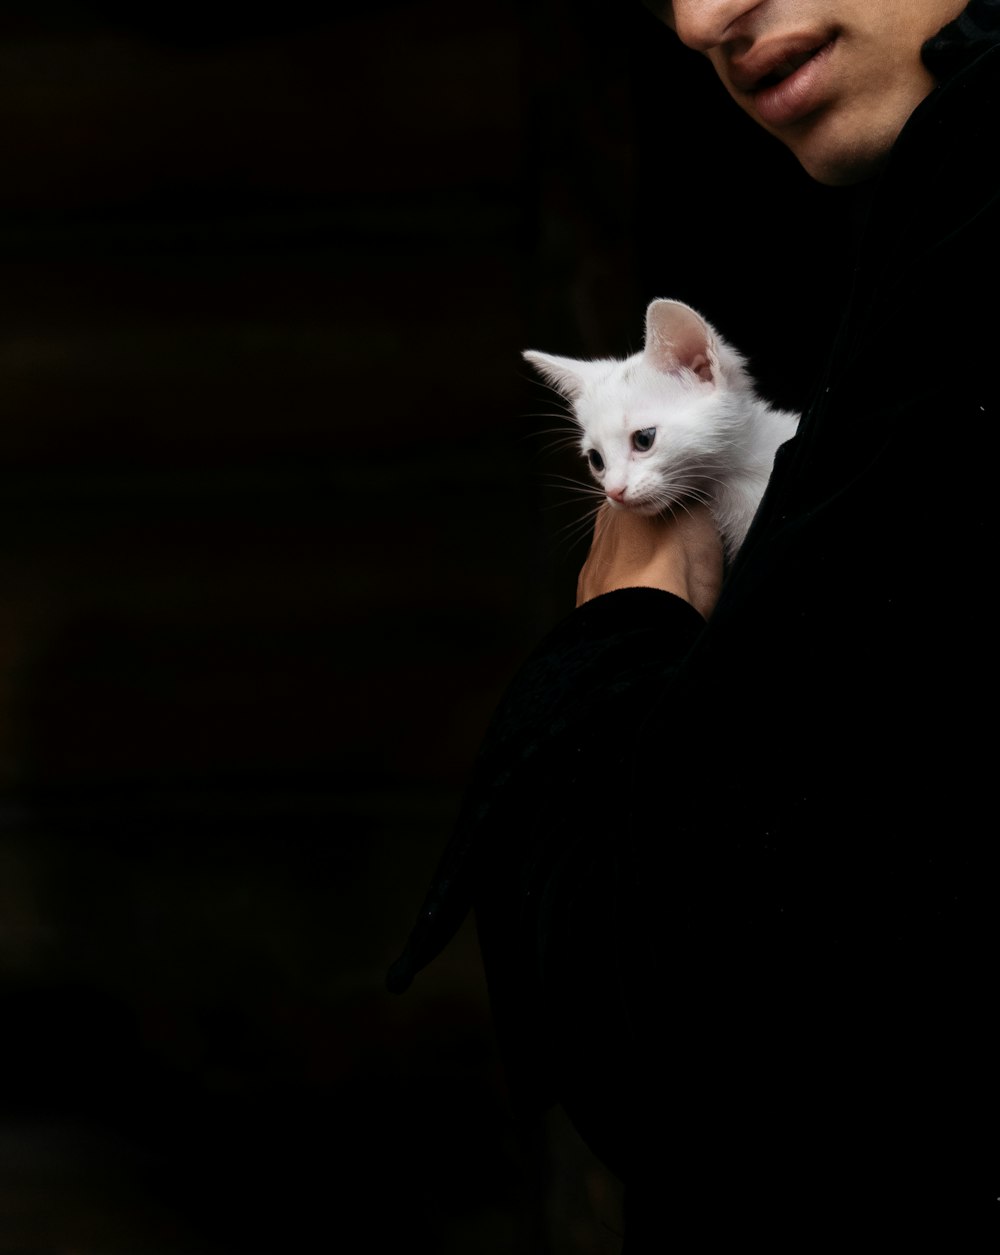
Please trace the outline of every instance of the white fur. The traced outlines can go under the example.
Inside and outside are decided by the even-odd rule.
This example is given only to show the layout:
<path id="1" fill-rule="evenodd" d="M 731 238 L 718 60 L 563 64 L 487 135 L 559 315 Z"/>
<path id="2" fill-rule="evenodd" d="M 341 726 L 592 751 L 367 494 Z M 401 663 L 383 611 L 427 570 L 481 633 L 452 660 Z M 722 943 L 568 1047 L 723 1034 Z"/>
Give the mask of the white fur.
<path id="1" fill-rule="evenodd" d="M 523 355 L 572 405 L 585 458 L 595 450 L 605 465 L 591 471 L 613 506 L 651 515 L 697 499 L 707 501 L 718 524 L 728 558 L 733 556 L 743 542 L 766 485 L 778 446 L 794 434 L 799 416 L 774 409 L 757 396 L 743 359 L 694 309 L 675 301 L 655 300 L 647 307 L 644 349 L 626 360 L 579 361 L 527 350 Z M 640 451 L 632 444 L 637 434 L 656 428 L 651 448 Z"/>

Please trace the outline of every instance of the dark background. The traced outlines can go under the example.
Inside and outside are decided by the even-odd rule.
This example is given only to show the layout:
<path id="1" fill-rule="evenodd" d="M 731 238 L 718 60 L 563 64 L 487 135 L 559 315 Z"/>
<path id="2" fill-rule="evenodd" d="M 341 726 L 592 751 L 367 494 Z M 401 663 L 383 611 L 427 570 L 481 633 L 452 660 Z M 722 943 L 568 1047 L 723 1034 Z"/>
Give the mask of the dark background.
<path id="1" fill-rule="evenodd" d="M 577 1178 L 593 1171 L 564 1129 L 532 1149 L 515 1145 L 471 928 L 399 999 L 381 987 L 417 908 L 490 710 L 521 656 L 571 606 L 585 506 L 557 477 L 581 475 L 573 453 L 551 448 L 554 406 L 518 357 L 525 346 L 588 356 L 636 351 L 649 298 L 675 295 L 696 305 L 751 358 L 764 390 L 784 405 L 801 405 L 832 324 L 832 294 L 844 280 L 845 197 L 816 188 L 724 98 L 706 63 L 681 49 L 635 0 L 362 3 L 331 6 L 43 1 L 3 7 L 0 44 L 0 1254 L 171 1255 L 374 1249 L 381 1242 L 420 1253 L 610 1250 L 582 1207 Z"/>

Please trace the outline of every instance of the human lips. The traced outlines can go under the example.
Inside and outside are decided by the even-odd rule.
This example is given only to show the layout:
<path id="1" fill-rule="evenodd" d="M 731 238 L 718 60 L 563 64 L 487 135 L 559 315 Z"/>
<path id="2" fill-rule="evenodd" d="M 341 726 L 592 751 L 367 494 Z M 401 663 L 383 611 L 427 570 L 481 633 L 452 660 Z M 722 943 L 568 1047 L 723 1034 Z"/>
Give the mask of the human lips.
<path id="1" fill-rule="evenodd" d="M 750 98 L 753 109 L 763 124 L 778 127 L 794 122 L 814 111 L 821 104 L 827 81 L 828 62 L 837 42 L 837 35 L 809 33 L 772 40 L 751 48 L 747 54 L 731 62 L 728 68 L 730 82 L 736 91 Z"/>

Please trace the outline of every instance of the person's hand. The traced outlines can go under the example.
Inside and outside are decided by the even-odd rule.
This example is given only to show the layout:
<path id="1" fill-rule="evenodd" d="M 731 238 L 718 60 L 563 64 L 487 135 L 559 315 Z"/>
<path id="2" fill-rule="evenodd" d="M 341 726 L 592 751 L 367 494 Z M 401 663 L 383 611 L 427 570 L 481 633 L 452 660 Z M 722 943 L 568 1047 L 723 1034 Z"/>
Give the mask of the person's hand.
<path id="1" fill-rule="evenodd" d="M 577 581 L 577 606 L 604 593 L 628 587 L 653 587 L 681 596 L 707 619 L 715 605 L 721 584 L 723 567 L 721 539 L 708 507 L 693 503 L 671 515 L 642 516 L 604 504 L 597 512 L 591 549 Z"/>

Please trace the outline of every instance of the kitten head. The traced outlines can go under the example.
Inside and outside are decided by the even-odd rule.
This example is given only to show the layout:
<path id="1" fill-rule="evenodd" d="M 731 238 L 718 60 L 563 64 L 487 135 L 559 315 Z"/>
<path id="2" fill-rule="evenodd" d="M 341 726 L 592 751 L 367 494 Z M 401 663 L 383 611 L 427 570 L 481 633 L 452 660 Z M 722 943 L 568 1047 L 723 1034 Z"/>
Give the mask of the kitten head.
<path id="1" fill-rule="evenodd" d="M 672 300 L 654 300 L 647 309 L 644 350 L 625 360 L 575 360 L 528 350 L 523 355 L 571 405 L 580 433 L 580 446 L 591 472 L 613 506 L 654 515 L 686 498 L 710 496 L 713 484 L 725 472 L 741 401 L 752 388 L 741 357 L 690 307 Z"/>

